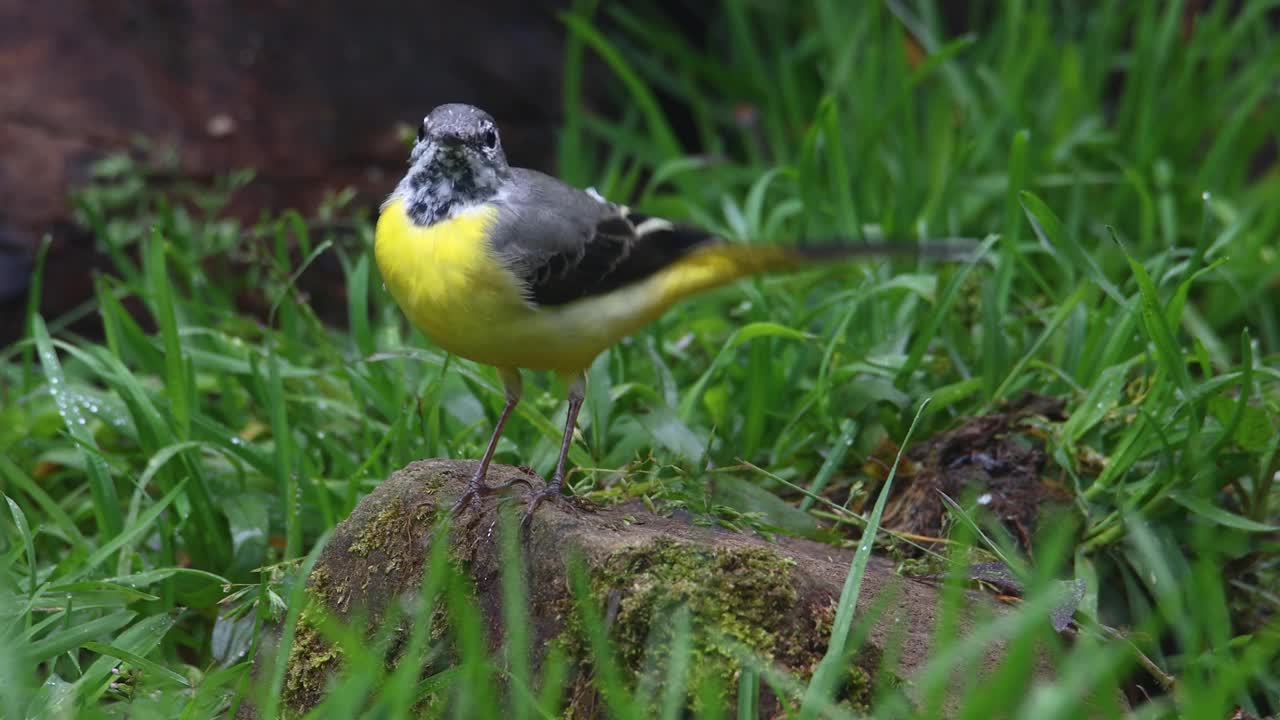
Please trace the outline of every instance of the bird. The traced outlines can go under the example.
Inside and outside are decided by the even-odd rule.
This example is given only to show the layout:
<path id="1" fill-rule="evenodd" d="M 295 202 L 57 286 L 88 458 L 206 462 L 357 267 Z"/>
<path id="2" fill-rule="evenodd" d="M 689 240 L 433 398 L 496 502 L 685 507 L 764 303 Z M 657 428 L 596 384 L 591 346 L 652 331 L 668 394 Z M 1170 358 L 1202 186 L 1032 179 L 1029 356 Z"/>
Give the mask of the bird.
<path id="1" fill-rule="evenodd" d="M 375 230 L 374 255 L 384 286 L 410 322 L 441 350 L 497 369 L 506 399 L 477 468 L 451 510 L 457 515 L 475 499 L 507 489 L 514 481 L 498 486 L 486 485 L 486 476 L 501 435 L 523 392 L 522 371 L 551 371 L 567 385 L 567 414 L 554 473 L 540 491 L 531 490 L 521 525 L 527 529 L 541 503 L 561 497 L 568 455 L 585 394 L 586 370 L 600 353 L 649 324 L 679 300 L 757 273 L 798 269 L 825 262 L 894 254 L 955 256 L 958 248 L 952 243 L 825 243 L 789 245 L 733 242 L 694 225 L 648 215 L 602 197 L 594 189 L 579 189 L 545 173 L 509 165 L 494 117 L 473 105 L 454 103 L 434 107 L 422 121 L 409 154 L 409 168 L 381 206 Z"/>

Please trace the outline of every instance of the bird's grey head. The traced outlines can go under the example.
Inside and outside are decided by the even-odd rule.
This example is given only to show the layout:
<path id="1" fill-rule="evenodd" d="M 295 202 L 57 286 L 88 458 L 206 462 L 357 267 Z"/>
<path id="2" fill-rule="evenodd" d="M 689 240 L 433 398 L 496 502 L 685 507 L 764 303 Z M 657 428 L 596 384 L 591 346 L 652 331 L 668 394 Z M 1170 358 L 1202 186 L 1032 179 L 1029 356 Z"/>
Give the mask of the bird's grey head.
<path id="1" fill-rule="evenodd" d="M 493 197 L 510 174 L 495 122 L 488 113 L 467 104 L 447 104 L 436 107 L 423 120 L 410 156 L 410 168 L 393 193 L 393 197 L 404 197 L 406 209 L 416 224 L 429 225 Z"/>

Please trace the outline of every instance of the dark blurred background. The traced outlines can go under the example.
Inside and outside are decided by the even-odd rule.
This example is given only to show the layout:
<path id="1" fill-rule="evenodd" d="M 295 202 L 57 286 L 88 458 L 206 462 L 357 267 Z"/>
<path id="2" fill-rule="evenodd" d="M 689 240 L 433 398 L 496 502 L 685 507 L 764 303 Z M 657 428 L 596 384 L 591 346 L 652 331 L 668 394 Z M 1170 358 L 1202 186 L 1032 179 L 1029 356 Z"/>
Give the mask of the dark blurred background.
<path id="1" fill-rule="evenodd" d="M 513 163 L 550 169 L 562 110 L 560 83 L 565 30 L 556 15 L 564 3 L 547 0 L 489 0 L 485 2 L 285 0 L 48 0 L 0 0 L 0 345 L 18 338 L 33 255 L 45 233 L 52 239 L 43 295 L 45 317 L 56 317 L 91 295 L 91 268 L 107 263 L 96 255 L 89 232 L 72 222 L 67 190 L 87 182 L 93 164 L 111 152 L 136 148 L 139 139 L 175 150 L 174 165 L 163 170 L 185 181 L 210 181 L 239 168 L 254 168 L 257 180 L 235 194 L 231 214 L 251 219 L 263 210 L 295 208 L 307 216 L 328 193 L 349 187 L 356 191 L 355 205 L 375 205 L 393 184 L 405 160 L 404 132 L 437 103 L 463 101 L 483 106 L 500 120 Z M 588 86 L 599 83 L 600 73 L 588 73 Z"/>

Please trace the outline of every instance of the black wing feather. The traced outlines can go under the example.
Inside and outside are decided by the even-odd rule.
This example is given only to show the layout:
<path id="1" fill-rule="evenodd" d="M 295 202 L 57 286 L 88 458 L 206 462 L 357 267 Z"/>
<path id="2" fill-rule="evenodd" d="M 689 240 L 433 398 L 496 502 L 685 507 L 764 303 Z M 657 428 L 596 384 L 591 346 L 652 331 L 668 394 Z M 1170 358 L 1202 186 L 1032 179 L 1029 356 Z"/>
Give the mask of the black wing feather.
<path id="1" fill-rule="evenodd" d="M 648 278 L 697 248 L 716 241 L 715 237 L 697 228 L 661 222 L 646 224 L 651 218 L 639 213 L 625 212 L 604 218 L 597 223 L 590 238 L 583 244 L 545 256 L 539 266 L 531 269 L 526 277 L 530 299 L 538 305 L 549 306 L 562 305 L 587 297 L 605 294 Z"/>

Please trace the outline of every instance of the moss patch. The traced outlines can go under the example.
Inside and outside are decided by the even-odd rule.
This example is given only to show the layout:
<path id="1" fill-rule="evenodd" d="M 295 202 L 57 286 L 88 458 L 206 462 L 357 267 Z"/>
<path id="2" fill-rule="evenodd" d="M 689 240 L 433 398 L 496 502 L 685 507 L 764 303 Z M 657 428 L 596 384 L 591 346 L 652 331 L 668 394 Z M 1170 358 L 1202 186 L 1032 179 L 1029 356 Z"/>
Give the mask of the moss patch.
<path id="1" fill-rule="evenodd" d="M 796 561 L 764 547 L 699 547 L 670 539 L 659 539 L 649 544 L 616 552 L 592 573 L 592 593 L 600 607 L 613 611 L 609 629 L 618 657 L 633 682 L 660 681 L 666 671 L 677 608 L 689 609 L 692 631 L 689 686 L 692 697 L 706 700 L 698 691 L 715 688 L 722 702 L 733 703 L 741 667 L 737 657 L 741 647 L 802 678 L 810 677 L 824 654 L 834 618 L 834 604 L 802 604 L 791 573 Z M 869 710 L 880 658 L 875 649 L 864 645 L 851 661 L 836 696 L 841 705 L 857 713 Z M 569 691 L 569 717 L 590 716 L 597 701 L 588 687 L 590 674 L 581 675 Z M 569 612 L 567 653 L 578 658 L 590 657 L 580 638 L 586 638 L 577 613 Z"/>
<path id="2" fill-rule="evenodd" d="M 307 606 L 300 615 L 288 661 L 288 670 L 282 696 L 286 708 L 293 712 L 305 712 L 323 700 L 327 683 L 341 668 L 345 656 L 341 646 L 331 642 L 327 634 L 330 620 L 363 628 L 370 638 L 381 628 L 388 608 L 407 591 L 415 591 L 421 576 L 425 549 L 432 540 L 426 536 L 440 512 L 446 512 L 434 494 L 450 479 L 450 470 L 412 465 L 394 475 L 382 488 L 361 502 L 338 528 L 307 580 Z M 397 662 L 409 629 L 400 627 L 389 639 L 385 659 L 390 669 Z M 432 615 L 431 638 L 436 641 L 444 635 L 446 626 L 443 608 L 437 607 Z"/>
<path id="3" fill-rule="evenodd" d="M 691 664 L 691 688 L 712 682 L 727 690 L 734 687 L 739 666 L 731 646 L 740 643 L 766 659 L 775 660 L 779 635 L 797 602 L 797 591 L 789 579 L 794 561 L 762 548 L 701 548 L 666 539 L 616 553 L 593 575 L 593 592 L 601 599 L 618 594 L 617 610 L 610 633 L 616 640 L 622 662 L 634 676 L 645 660 L 664 659 L 672 638 L 671 618 L 678 607 L 688 607 L 694 630 Z"/>
<path id="4" fill-rule="evenodd" d="M 404 519 L 402 503 L 398 497 L 389 502 L 361 528 L 355 539 L 348 548 L 347 553 L 361 557 L 367 557 L 370 552 L 383 548 L 387 544 L 389 534 L 402 527 Z"/>
<path id="5" fill-rule="evenodd" d="M 846 706 L 852 711 L 859 714 L 868 712 L 871 708 L 869 701 L 874 690 L 872 677 L 863 666 L 857 663 L 851 663 L 847 669 L 847 675 L 838 696 L 841 700 L 841 704 Z"/>
<path id="6" fill-rule="evenodd" d="M 284 705 L 288 708 L 311 707 L 321 699 L 328 679 L 337 668 L 342 658 L 341 650 L 324 639 L 315 625 L 315 611 L 309 606 L 299 616 L 294 643 L 290 650 L 283 692 Z M 307 581 L 310 598 L 322 606 L 329 607 L 347 591 L 345 584 L 335 585 L 327 567 L 319 563 L 313 570 Z"/>
<path id="7" fill-rule="evenodd" d="M 369 585 L 371 566 L 362 567 L 353 572 L 346 572 L 339 557 L 324 555 L 307 580 L 309 606 L 301 613 L 289 659 L 283 698 L 286 708 L 306 710 L 322 700 L 327 680 L 339 669 L 342 659 L 342 650 L 324 638 L 317 626 L 323 612 L 344 619 L 354 588 L 362 598 Z M 377 559 L 377 568 L 385 576 L 396 577 L 410 545 L 407 533 L 409 523 L 422 522 L 432 514 L 429 507 L 418 508 L 412 515 L 405 514 L 402 499 L 392 498 L 362 525 L 345 552 L 353 557 Z M 329 566 L 338 560 L 337 571 Z"/>
<path id="8" fill-rule="evenodd" d="M 334 608 L 350 593 L 345 579 L 338 579 L 333 576 L 326 565 L 318 563 L 313 569 L 307 580 L 307 589 L 310 597 L 325 607 Z"/>
<path id="9" fill-rule="evenodd" d="M 316 627 L 309 609 L 303 611 L 299 618 L 294 643 L 290 651 L 283 693 L 284 706 L 288 708 L 305 708 L 315 706 L 323 696 L 327 681 L 339 665 L 342 655 L 340 649 L 326 641 Z"/>

